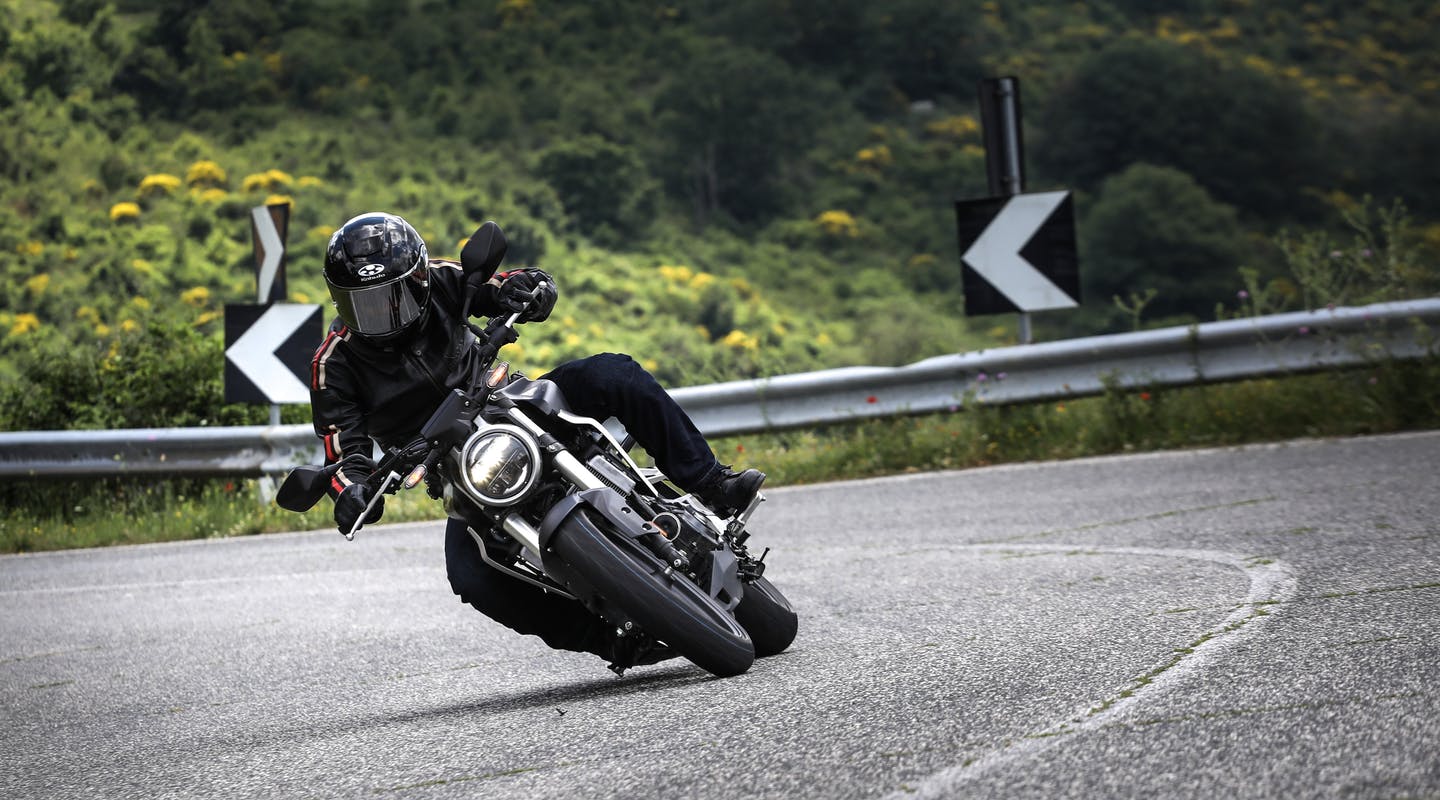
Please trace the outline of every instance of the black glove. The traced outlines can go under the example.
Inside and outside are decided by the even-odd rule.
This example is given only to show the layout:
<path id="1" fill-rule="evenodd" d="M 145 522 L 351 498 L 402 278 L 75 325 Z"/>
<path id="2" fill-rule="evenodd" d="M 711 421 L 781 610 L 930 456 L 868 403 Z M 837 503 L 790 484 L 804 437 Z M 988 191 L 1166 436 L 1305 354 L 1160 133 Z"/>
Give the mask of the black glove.
<path id="1" fill-rule="evenodd" d="M 558 298 L 558 292 L 553 277 L 540 269 L 526 269 L 511 273 L 501 284 L 496 295 L 497 304 L 510 312 L 524 312 L 517 322 L 541 322 L 548 318 Z M 538 286 L 540 290 L 531 298 Z"/>
<path id="2" fill-rule="evenodd" d="M 356 483 L 347 487 L 337 496 L 334 506 L 334 516 L 339 532 L 347 535 L 354 526 L 356 521 L 365 510 L 373 495 L 372 491 L 367 485 Z M 366 525 L 379 521 L 383 513 L 384 501 L 382 496 L 365 520 Z"/>

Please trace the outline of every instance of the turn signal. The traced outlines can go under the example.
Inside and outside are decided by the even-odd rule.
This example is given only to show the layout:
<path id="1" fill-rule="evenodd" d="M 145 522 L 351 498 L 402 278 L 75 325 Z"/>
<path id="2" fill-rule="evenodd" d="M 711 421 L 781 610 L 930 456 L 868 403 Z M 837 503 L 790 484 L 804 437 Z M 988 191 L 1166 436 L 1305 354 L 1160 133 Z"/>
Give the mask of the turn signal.
<path id="1" fill-rule="evenodd" d="M 412 489 L 422 481 L 427 473 L 427 468 L 423 463 L 415 467 L 407 476 L 403 482 L 404 489 Z"/>
<path id="2" fill-rule="evenodd" d="M 489 374 L 486 381 L 486 388 L 492 390 L 504 383 L 508 375 L 509 362 L 501 362 L 492 369 Z"/>

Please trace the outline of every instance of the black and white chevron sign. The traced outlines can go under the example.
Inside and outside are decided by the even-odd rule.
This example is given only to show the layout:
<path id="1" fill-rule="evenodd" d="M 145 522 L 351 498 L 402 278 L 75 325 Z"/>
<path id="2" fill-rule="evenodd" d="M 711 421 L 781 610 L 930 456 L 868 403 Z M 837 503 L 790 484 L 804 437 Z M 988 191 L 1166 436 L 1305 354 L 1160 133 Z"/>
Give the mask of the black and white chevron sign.
<path id="1" fill-rule="evenodd" d="M 1073 203 L 1068 190 L 955 202 L 962 263 L 966 315 L 978 315 L 1013 312 L 1024 312 L 1077 307 L 1080 300 L 1080 283 L 1076 245 Z"/>

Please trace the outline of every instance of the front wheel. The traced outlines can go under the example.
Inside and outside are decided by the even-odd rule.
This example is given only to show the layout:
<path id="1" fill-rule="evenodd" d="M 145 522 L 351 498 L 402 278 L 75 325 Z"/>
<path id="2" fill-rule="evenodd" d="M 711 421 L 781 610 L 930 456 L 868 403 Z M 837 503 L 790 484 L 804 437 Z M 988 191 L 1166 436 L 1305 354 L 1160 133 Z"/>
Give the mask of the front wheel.
<path id="1" fill-rule="evenodd" d="M 745 586 L 741 601 L 735 609 L 736 619 L 749 634 L 753 643 L 757 657 L 767 657 L 784 651 L 792 643 L 798 632 L 798 616 L 782 593 L 767 578 L 761 577 Z"/>
<path id="2" fill-rule="evenodd" d="M 551 538 L 550 545 L 556 555 L 594 589 L 607 605 L 613 605 L 638 624 L 650 636 L 666 644 L 697 665 L 722 678 L 737 675 L 749 670 L 756 652 L 745 629 L 700 588 L 677 574 L 665 575 L 663 566 L 632 540 L 622 536 L 608 536 L 591 513 L 581 507 L 569 516 Z"/>

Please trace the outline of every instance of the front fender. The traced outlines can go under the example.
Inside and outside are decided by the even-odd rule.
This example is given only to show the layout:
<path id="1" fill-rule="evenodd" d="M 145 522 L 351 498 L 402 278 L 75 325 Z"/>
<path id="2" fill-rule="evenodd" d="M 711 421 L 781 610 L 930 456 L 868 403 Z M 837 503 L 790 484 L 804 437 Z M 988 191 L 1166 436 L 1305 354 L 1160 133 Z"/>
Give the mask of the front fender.
<path id="1" fill-rule="evenodd" d="M 598 488 L 576 492 L 566 496 L 547 512 L 539 527 L 541 550 L 548 549 L 550 539 L 572 513 L 580 506 L 586 506 L 610 522 L 616 532 L 635 540 L 654 531 L 624 499 L 619 493 L 609 488 Z"/>

